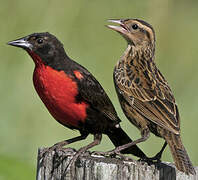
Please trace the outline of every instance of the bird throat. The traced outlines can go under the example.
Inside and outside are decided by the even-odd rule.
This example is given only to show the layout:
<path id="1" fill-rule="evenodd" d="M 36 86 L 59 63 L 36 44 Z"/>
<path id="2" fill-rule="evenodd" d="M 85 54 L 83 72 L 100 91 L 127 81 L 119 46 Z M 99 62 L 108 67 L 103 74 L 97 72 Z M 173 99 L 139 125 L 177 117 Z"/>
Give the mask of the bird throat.
<path id="1" fill-rule="evenodd" d="M 123 86 L 131 87 L 133 83 L 137 84 L 142 85 L 140 79 L 140 75 L 142 78 L 146 78 L 145 76 L 150 79 L 152 78 L 152 73 L 149 74 L 148 72 L 154 72 L 156 68 L 153 58 L 154 58 L 152 54 L 154 54 L 148 49 L 143 49 L 130 45 L 129 44 L 123 55 L 117 63 L 114 70 L 114 80 L 116 84 L 120 84 Z"/>
<path id="2" fill-rule="evenodd" d="M 154 53 L 152 49 L 153 48 L 148 47 L 146 48 L 142 48 L 130 45 L 128 45 L 128 46 L 124 53 L 121 57 L 119 61 L 117 63 L 116 67 L 119 68 L 124 68 L 124 66 L 126 66 L 125 69 L 127 69 L 131 67 L 132 66 L 137 69 L 137 67 L 143 69 L 144 69 L 145 66 L 149 66 L 153 63 L 154 57 Z"/>
<path id="3" fill-rule="evenodd" d="M 27 50 L 28 53 L 32 58 L 36 66 L 44 65 L 43 64 L 43 62 L 40 56 L 38 55 L 33 51 Z"/>

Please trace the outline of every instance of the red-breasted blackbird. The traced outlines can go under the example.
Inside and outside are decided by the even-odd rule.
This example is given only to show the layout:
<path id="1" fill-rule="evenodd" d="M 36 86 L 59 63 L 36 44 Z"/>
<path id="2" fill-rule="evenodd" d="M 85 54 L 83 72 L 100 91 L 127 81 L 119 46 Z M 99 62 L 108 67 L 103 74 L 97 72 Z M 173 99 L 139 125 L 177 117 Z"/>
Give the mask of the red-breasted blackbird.
<path id="1" fill-rule="evenodd" d="M 94 134 L 94 141 L 80 149 L 76 155 L 76 157 L 90 148 L 100 143 L 103 134 L 107 135 L 116 147 L 131 142 L 131 140 L 125 132 L 121 128 L 119 124 L 120 120 L 111 101 L 100 84 L 90 72 L 79 64 L 69 58 L 65 51 L 61 42 L 54 36 L 46 32 L 44 33 L 35 33 L 19 39 L 10 42 L 7 44 L 14 46 L 19 47 L 27 51 L 32 58 L 35 64 L 35 67 L 33 75 L 33 80 L 34 86 L 39 96 L 53 117 L 64 126 L 73 129 L 78 129 L 81 135 L 77 137 L 57 143 L 50 149 L 60 148 L 66 145 L 86 138 L 90 134 Z M 136 146 L 134 146 L 121 152 L 124 153 L 130 153 L 141 158 L 146 158 L 145 154 Z"/>
<path id="2" fill-rule="evenodd" d="M 182 143 L 180 135 L 180 119 L 177 105 L 176 105 L 174 97 L 168 83 L 158 69 L 154 61 L 155 49 L 155 35 L 154 30 L 151 25 L 144 21 L 136 19 L 122 19 L 120 20 L 110 20 L 110 22 L 118 23 L 121 26 L 116 26 L 108 25 L 109 28 L 114 30 L 121 34 L 127 42 L 128 46 L 123 55 L 117 63 L 114 70 L 114 83 L 121 106 L 126 116 L 130 121 L 133 124 L 141 131 L 141 138 L 127 145 L 117 148 L 114 152 L 122 150 L 127 147 L 144 141 L 149 138 L 150 132 L 154 133 L 157 136 L 165 139 L 165 143 L 162 149 L 157 155 L 160 159 L 163 151 L 168 143 L 177 168 L 182 171 L 188 174 L 195 174 L 194 168 Z"/>

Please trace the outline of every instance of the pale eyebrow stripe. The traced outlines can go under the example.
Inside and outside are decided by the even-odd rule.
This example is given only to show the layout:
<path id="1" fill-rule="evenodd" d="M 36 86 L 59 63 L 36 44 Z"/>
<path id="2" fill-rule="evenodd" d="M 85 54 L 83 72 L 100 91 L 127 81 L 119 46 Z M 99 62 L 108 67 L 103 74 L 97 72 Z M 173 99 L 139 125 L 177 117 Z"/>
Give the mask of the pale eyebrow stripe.
<path id="1" fill-rule="evenodd" d="M 137 19 L 133 19 L 137 22 L 136 23 L 141 25 L 141 27 L 139 27 L 146 31 L 146 34 L 148 38 L 152 41 L 152 40 L 155 41 L 155 33 L 153 27 L 149 24 L 144 21 Z"/>

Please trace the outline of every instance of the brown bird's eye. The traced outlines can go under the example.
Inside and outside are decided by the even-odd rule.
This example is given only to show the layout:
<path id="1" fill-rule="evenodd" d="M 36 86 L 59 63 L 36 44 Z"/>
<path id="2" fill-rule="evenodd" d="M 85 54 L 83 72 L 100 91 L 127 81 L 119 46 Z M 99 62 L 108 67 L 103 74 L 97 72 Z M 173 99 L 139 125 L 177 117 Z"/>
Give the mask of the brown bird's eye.
<path id="1" fill-rule="evenodd" d="M 40 44 L 44 43 L 43 42 L 43 39 L 39 39 L 41 38 L 37 39 L 37 43 Z"/>
<path id="2" fill-rule="evenodd" d="M 138 29 L 138 25 L 137 24 L 133 24 L 132 27 L 134 30 Z"/>

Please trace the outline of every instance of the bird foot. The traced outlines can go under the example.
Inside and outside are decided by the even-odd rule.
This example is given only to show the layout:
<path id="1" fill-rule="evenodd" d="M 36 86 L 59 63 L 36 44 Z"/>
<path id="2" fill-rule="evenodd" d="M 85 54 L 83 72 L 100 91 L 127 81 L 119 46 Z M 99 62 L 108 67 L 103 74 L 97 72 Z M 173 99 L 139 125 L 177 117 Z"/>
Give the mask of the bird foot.
<path id="1" fill-rule="evenodd" d="M 57 151 L 61 150 L 65 152 L 69 152 L 72 153 L 76 152 L 76 150 L 72 148 L 66 147 L 68 148 L 63 148 L 63 145 L 59 143 L 55 144 L 53 146 L 45 148 L 43 150 L 42 156 L 46 154 L 47 153 L 52 153 L 53 151 L 57 152 Z"/>
<path id="2" fill-rule="evenodd" d="M 137 161 L 142 161 L 147 163 L 149 165 L 161 163 L 161 154 L 157 154 L 153 157 L 148 158 L 150 157 L 148 157 L 142 158 Z"/>
<path id="3" fill-rule="evenodd" d="M 122 154 L 118 151 L 113 150 L 111 151 L 104 152 L 96 151 L 92 152 L 91 155 L 106 156 L 104 157 L 110 156 L 108 157 L 114 158 L 118 157 L 123 160 L 127 160 L 125 161 L 129 160 L 133 160 L 131 158 Z"/>
<path id="4" fill-rule="evenodd" d="M 92 155 L 95 156 L 109 156 L 105 153 L 107 152 L 96 151 L 92 151 L 94 152 L 91 152 L 91 157 Z"/>
<path id="5" fill-rule="evenodd" d="M 120 154 L 113 151 L 102 152 L 100 151 L 95 151 L 90 154 L 92 155 L 105 156 L 109 156 L 113 157 L 111 156 L 115 157 L 117 153 L 118 154 Z"/>

